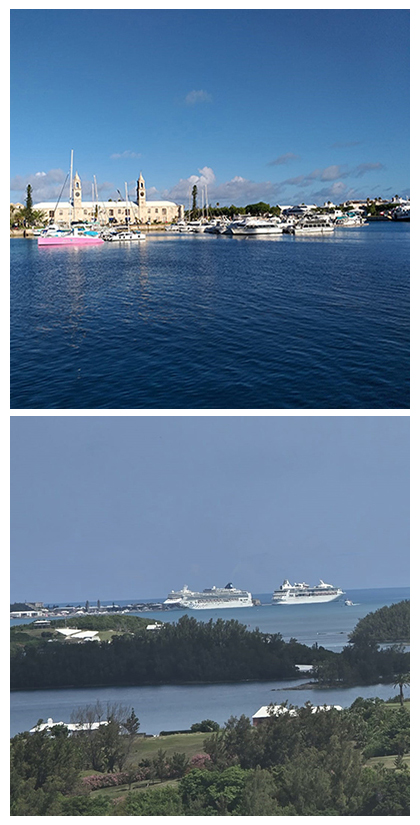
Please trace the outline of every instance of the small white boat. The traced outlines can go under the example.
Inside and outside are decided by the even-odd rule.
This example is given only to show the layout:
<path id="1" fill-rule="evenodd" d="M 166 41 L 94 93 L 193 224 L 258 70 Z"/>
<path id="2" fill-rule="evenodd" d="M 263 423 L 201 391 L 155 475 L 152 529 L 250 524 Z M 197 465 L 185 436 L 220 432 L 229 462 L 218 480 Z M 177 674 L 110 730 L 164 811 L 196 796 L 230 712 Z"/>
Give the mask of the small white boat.
<path id="1" fill-rule="evenodd" d="M 351 212 L 336 218 L 335 223 L 336 228 L 342 228 L 359 227 L 364 225 L 368 225 L 368 223 L 361 215 Z"/>
<path id="2" fill-rule="evenodd" d="M 298 236 L 306 234 L 323 234 L 333 232 L 335 228 L 335 224 L 327 217 L 322 215 L 316 216 L 307 216 L 296 223 L 294 227 L 290 227 L 288 231 Z"/>
<path id="3" fill-rule="evenodd" d="M 229 232 L 235 235 L 275 235 L 282 234 L 283 230 L 283 227 L 280 221 L 276 218 L 260 219 L 262 218 L 247 218 L 237 221 L 233 221 L 228 227 Z"/>
<path id="4" fill-rule="evenodd" d="M 109 241 L 116 242 L 137 241 L 146 240 L 146 234 L 139 232 L 124 231 L 120 232 L 112 232 L 103 235 L 104 240 Z"/>
<path id="5" fill-rule="evenodd" d="M 354 603 L 350 600 L 345 600 L 344 602 L 345 606 L 354 606 Z"/>

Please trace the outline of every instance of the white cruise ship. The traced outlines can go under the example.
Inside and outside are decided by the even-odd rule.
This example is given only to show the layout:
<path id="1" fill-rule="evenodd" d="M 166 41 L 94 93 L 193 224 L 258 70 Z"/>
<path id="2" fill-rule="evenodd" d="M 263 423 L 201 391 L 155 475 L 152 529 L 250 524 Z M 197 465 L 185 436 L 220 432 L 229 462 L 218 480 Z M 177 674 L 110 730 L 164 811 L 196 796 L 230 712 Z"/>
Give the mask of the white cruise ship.
<path id="1" fill-rule="evenodd" d="M 218 588 L 214 586 L 201 592 L 191 591 L 186 584 L 180 591 L 171 591 L 164 603 L 166 605 L 171 605 L 183 608 L 187 608 L 195 610 L 200 609 L 215 609 L 245 607 L 253 607 L 252 596 L 250 592 L 234 588 L 232 583 L 228 583 L 224 588 Z"/>
<path id="2" fill-rule="evenodd" d="M 335 600 L 344 593 L 341 589 L 325 583 L 321 579 L 319 585 L 310 586 L 304 582 L 291 585 L 288 580 L 284 580 L 283 584 L 273 593 L 272 599 L 274 604 L 300 604 L 323 603 Z"/>

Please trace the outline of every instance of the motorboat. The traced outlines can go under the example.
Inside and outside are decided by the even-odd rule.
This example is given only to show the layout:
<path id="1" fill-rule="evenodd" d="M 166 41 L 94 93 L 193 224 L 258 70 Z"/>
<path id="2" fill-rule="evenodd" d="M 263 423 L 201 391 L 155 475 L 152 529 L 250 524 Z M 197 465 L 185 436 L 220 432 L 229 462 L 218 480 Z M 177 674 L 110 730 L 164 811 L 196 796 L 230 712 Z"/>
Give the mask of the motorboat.
<path id="1" fill-rule="evenodd" d="M 139 232 L 131 231 L 111 232 L 103 234 L 103 239 L 109 242 L 118 242 L 135 241 L 139 241 L 146 240 L 146 234 Z"/>
<path id="2" fill-rule="evenodd" d="M 62 229 L 55 229 L 48 227 L 45 232 L 40 235 L 37 240 L 38 246 L 89 245 L 98 245 L 104 242 L 98 233 L 87 231 L 81 231 L 76 227 L 67 231 Z"/>
<path id="3" fill-rule="evenodd" d="M 310 216 L 308 215 L 297 222 L 293 227 L 289 227 L 288 232 L 292 232 L 296 236 L 307 234 L 322 234 L 334 232 L 335 225 L 330 218 L 324 215 L 318 215 Z"/>
<path id="4" fill-rule="evenodd" d="M 368 222 L 359 214 L 351 212 L 335 218 L 335 224 L 336 228 L 361 227 L 359 226 L 368 225 Z"/>
<path id="5" fill-rule="evenodd" d="M 231 222 L 228 226 L 228 231 L 234 235 L 275 235 L 282 234 L 283 231 L 283 227 L 280 220 L 276 218 L 270 218 L 266 219 L 260 218 L 251 218 L 247 217 L 241 220 Z"/>

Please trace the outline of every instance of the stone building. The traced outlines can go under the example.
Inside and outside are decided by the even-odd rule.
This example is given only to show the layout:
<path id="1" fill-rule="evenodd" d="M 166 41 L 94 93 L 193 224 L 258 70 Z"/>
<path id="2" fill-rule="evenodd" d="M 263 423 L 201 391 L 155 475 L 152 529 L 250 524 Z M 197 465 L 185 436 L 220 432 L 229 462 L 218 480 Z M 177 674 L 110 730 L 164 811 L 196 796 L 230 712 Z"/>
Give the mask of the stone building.
<path id="1" fill-rule="evenodd" d="M 171 201 L 147 201 L 145 182 L 141 173 L 137 182 L 137 201 L 111 200 L 106 201 L 92 200 L 84 200 L 82 196 L 82 187 L 80 178 L 77 171 L 73 178 L 73 205 L 68 202 L 48 202 L 34 203 L 33 209 L 44 212 L 46 219 L 55 223 L 68 225 L 70 221 L 88 221 L 97 220 L 101 225 L 116 224 L 132 225 L 140 224 L 169 223 L 183 219 L 184 207 Z"/>

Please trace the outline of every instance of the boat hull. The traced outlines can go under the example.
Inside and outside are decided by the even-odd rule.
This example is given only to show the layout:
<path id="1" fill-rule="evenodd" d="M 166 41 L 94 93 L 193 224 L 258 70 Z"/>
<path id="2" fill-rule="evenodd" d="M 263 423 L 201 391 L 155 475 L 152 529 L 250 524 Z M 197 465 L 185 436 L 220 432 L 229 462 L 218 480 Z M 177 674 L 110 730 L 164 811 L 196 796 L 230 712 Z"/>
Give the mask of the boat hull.
<path id="1" fill-rule="evenodd" d="M 219 601 L 215 600 L 211 602 L 206 602 L 192 601 L 189 603 L 180 604 L 181 607 L 194 610 L 215 609 L 222 609 L 246 607 L 252 607 L 253 603 L 252 600 L 246 600 L 242 601 L 238 600 L 226 601 Z"/>
<path id="2" fill-rule="evenodd" d="M 278 235 L 283 233 L 283 228 L 275 226 L 271 227 L 232 227 L 228 230 L 234 235 Z"/>
<path id="3" fill-rule="evenodd" d="M 96 245 L 101 244 L 104 242 L 102 238 L 97 237 L 79 236 L 76 237 L 72 236 L 56 236 L 58 237 L 51 236 L 49 237 L 39 237 L 37 242 L 39 246 L 53 246 Z"/>
<path id="4" fill-rule="evenodd" d="M 301 596 L 277 597 L 273 596 L 273 604 L 291 605 L 302 604 L 315 604 L 331 602 L 339 598 L 342 592 L 332 595 L 306 596 Z"/>
<path id="5" fill-rule="evenodd" d="M 297 236 L 304 235 L 321 234 L 332 233 L 336 227 L 332 226 L 324 227 L 308 227 L 302 228 L 298 227 L 291 231 Z"/>

